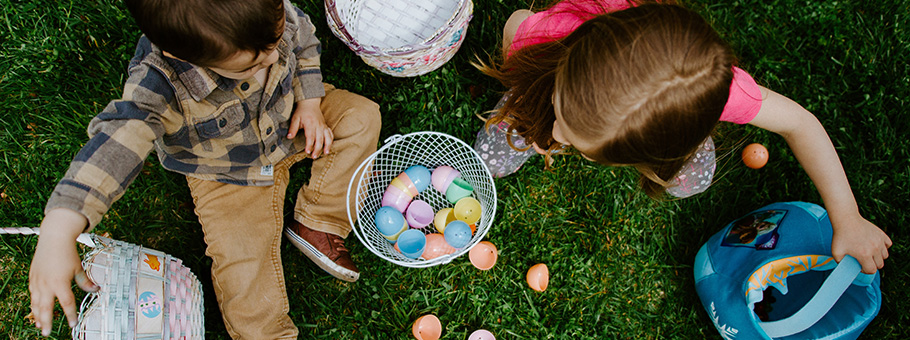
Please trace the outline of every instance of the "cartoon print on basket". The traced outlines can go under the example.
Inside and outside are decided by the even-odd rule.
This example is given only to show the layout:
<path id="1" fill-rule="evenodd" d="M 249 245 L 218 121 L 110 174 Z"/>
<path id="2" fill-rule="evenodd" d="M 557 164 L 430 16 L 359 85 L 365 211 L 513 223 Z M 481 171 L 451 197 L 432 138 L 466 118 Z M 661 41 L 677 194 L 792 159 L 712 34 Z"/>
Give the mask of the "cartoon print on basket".
<path id="1" fill-rule="evenodd" d="M 769 210 L 750 214 L 734 222 L 733 226 L 725 236 L 722 245 L 727 246 L 753 247 L 756 249 L 774 249 L 779 240 L 779 234 L 777 230 L 786 212 L 782 210 Z"/>
<path id="2" fill-rule="evenodd" d="M 162 309 L 160 300 L 158 296 L 152 292 L 146 291 L 139 295 L 139 304 L 138 304 L 140 311 L 144 316 L 148 318 L 152 318 L 156 317 L 161 314 Z"/>

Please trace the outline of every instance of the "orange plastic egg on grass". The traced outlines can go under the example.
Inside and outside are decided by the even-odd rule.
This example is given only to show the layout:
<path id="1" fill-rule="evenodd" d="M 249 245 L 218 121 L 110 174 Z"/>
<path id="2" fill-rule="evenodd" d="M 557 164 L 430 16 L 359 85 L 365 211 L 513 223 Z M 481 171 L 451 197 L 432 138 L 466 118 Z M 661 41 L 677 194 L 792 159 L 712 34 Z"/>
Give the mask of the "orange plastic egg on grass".
<path id="1" fill-rule="evenodd" d="M 413 336 L 418 340 L 437 340 L 441 336 L 442 328 L 439 320 L 434 314 L 428 314 L 418 318 L 414 323 L 412 329 Z"/>
<path id="2" fill-rule="evenodd" d="M 745 165 L 750 168 L 754 169 L 758 169 L 764 166 L 767 162 L 769 158 L 769 154 L 767 149 L 761 144 L 754 143 L 745 147 L 742 154 L 742 159 Z"/>
<path id="3" fill-rule="evenodd" d="M 469 251 L 469 260 L 475 267 L 481 270 L 490 270 L 495 264 L 498 257 L 498 251 L 494 244 L 488 241 L 481 241 Z"/>
<path id="4" fill-rule="evenodd" d="M 546 265 L 542 263 L 533 266 L 529 269 L 527 275 L 526 279 L 529 286 L 534 290 L 539 292 L 543 292 L 547 288 L 549 279 L 549 273 L 548 269 Z"/>

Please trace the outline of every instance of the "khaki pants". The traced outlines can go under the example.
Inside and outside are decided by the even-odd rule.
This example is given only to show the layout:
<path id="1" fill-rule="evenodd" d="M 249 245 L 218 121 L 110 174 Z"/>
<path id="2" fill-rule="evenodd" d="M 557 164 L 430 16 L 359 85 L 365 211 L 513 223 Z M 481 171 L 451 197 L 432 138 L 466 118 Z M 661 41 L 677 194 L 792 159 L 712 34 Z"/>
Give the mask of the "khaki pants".
<path id="1" fill-rule="evenodd" d="M 206 255 L 212 258 L 212 275 L 214 288 L 227 330 L 234 339 L 296 339 L 298 330 L 288 315 L 289 307 L 280 254 L 283 226 L 283 207 L 289 176 L 289 168 L 295 163 L 309 157 L 304 152 L 287 158 L 274 166 L 274 185 L 267 187 L 238 186 L 187 177 L 188 182 L 207 246 Z M 294 219 L 311 228 L 345 237 L 351 230 L 346 211 L 346 193 L 348 184 L 356 167 L 376 149 L 381 121 L 378 105 L 361 96 L 326 85 L 326 93 L 321 106 L 327 125 L 332 128 L 335 137 L 330 153 L 313 161 L 311 179 L 298 193 L 294 215 Z"/>

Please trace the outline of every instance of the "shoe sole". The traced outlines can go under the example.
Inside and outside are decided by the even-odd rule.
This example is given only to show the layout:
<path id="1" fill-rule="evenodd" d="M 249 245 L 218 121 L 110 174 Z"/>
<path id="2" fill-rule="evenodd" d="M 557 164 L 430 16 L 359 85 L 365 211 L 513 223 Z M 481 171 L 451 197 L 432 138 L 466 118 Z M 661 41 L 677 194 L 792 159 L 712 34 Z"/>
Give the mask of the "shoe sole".
<path id="1" fill-rule="evenodd" d="M 348 282 L 356 282 L 359 278 L 359 273 L 350 270 L 336 264 L 336 263 L 320 252 L 312 245 L 288 228 L 284 228 L 284 232 L 289 241 L 318 266 L 333 277 Z"/>

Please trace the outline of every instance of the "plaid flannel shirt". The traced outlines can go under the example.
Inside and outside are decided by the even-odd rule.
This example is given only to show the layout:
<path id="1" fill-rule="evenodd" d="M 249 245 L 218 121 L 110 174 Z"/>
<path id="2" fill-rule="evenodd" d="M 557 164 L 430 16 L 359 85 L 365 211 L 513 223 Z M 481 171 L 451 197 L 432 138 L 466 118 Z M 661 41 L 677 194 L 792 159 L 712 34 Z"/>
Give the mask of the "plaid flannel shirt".
<path id="1" fill-rule="evenodd" d="M 144 36 L 139 40 L 136 52 L 129 65 L 129 77 L 125 85 L 123 98 L 112 102 L 90 122 L 88 129 L 90 140 L 76 155 L 63 179 L 56 186 L 45 209 L 66 208 L 79 212 L 87 217 L 90 229 L 97 225 L 112 203 L 121 197 L 127 187 L 139 173 L 147 156 L 154 148 L 163 167 L 190 177 L 241 185 L 266 186 L 272 184 L 271 165 L 303 150 L 305 146 L 304 138 L 287 139 L 290 118 L 296 101 L 325 96 L 319 62 L 321 46 L 315 35 L 315 28 L 307 15 L 285 0 L 286 25 L 278 46 L 279 60 L 269 68 L 267 80 L 263 87 L 255 79 L 237 80 L 221 77 L 208 69 L 163 56 L 161 51 Z"/>

